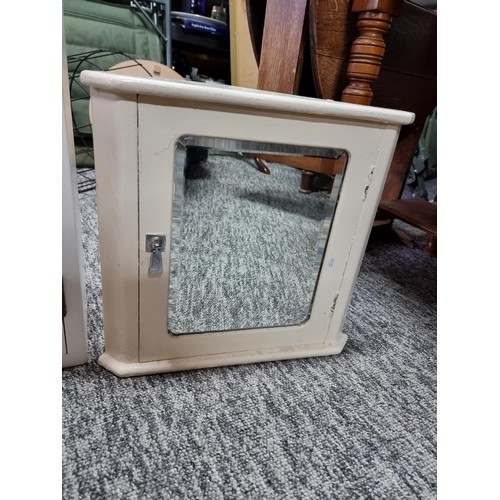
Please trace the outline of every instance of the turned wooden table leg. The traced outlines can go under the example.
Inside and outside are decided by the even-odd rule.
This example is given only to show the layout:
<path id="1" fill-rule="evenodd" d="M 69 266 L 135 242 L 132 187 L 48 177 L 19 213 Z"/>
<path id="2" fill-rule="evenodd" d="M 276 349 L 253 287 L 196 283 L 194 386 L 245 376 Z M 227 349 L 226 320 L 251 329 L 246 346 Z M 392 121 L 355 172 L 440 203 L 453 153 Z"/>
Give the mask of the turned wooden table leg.
<path id="1" fill-rule="evenodd" d="M 343 92 L 341 101 L 357 104 L 370 105 L 373 97 L 371 86 L 379 76 L 382 61 L 386 48 L 383 36 L 391 26 L 392 17 L 399 14 L 403 5 L 403 0 L 353 0 L 352 12 L 359 13 L 357 25 L 360 33 L 352 45 L 347 71 L 348 85 Z"/>
<path id="2" fill-rule="evenodd" d="M 358 19 L 357 26 L 360 34 L 353 43 L 347 69 L 348 86 L 344 89 L 341 101 L 357 104 L 370 105 L 373 97 L 371 86 L 379 76 L 382 61 L 386 47 L 383 36 L 389 29 L 391 25 L 392 17 L 399 14 L 404 4 L 404 0 L 353 0 L 352 13 L 358 13 Z M 310 192 L 312 187 L 312 174 L 303 170 L 301 180 L 301 192 Z"/>

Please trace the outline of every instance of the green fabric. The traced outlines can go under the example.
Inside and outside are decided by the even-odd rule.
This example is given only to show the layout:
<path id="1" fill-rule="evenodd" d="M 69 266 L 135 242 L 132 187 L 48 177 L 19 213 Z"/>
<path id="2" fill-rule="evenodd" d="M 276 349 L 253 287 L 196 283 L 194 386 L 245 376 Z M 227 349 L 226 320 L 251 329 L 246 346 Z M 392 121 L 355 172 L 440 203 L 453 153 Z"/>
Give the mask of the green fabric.
<path id="1" fill-rule="evenodd" d="M 435 108 L 430 116 L 427 117 L 418 145 L 416 153 L 413 162 L 413 171 L 417 174 L 422 175 L 425 180 L 432 179 L 437 177 L 437 108 Z"/>
<path id="2" fill-rule="evenodd" d="M 425 185 L 425 181 L 437 178 L 437 106 L 427 118 L 417 146 L 413 160 L 409 170 L 406 182 L 412 194 L 412 196 L 428 200 L 428 193 Z"/>
<path id="3" fill-rule="evenodd" d="M 152 60 L 160 62 L 164 62 L 163 45 L 162 40 L 140 12 L 127 6 L 92 0 L 64 0 L 63 5 L 66 45 L 68 56 L 78 53 L 99 49 L 123 52 L 135 58 Z"/>
<path id="4" fill-rule="evenodd" d="M 139 11 L 123 4 L 91 0 L 63 0 L 64 31 L 68 64 L 68 74 L 72 104 L 73 123 L 75 130 L 75 136 L 91 136 L 91 130 L 88 109 L 89 89 L 79 82 L 79 73 L 85 69 L 106 70 L 118 63 L 126 60 L 143 59 L 164 63 L 164 41 Z M 88 158 L 83 162 L 77 155 L 77 165 L 90 162 Z"/>
<path id="5" fill-rule="evenodd" d="M 92 148 L 84 147 L 75 145 L 75 155 L 76 163 L 78 167 L 94 167 L 94 157 Z"/>

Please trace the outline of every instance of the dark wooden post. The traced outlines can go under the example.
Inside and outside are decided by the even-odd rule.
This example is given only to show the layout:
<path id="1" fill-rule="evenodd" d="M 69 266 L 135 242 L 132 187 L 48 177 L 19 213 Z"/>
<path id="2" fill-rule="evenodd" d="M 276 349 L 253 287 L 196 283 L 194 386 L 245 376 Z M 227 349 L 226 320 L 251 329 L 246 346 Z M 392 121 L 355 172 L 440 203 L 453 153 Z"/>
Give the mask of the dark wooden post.
<path id="1" fill-rule="evenodd" d="M 378 78 L 386 46 L 382 36 L 390 29 L 392 17 L 399 14 L 404 4 L 404 0 L 353 0 L 352 12 L 359 13 L 357 24 L 360 34 L 353 43 L 347 69 L 347 76 L 349 83 L 343 92 L 341 101 L 357 104 L 370 105 L 373 97 L 371 85 Z"/>

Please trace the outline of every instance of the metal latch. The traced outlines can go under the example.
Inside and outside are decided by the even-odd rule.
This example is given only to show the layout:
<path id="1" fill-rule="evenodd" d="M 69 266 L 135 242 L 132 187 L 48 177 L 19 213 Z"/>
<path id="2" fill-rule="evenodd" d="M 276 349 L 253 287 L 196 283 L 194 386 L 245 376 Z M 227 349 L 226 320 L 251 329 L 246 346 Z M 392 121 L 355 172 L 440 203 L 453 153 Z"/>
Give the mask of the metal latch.
<path id="1" fill-rule="evenodd" d="M 160 235 L 146 234 L 146 251 L 152 253 L 149 268 L 149 275 L 161 275 L 163 272 L 163 266 L 162 257 L 161 253 L 165 251 L 166 243 L 166 235 Z"/>

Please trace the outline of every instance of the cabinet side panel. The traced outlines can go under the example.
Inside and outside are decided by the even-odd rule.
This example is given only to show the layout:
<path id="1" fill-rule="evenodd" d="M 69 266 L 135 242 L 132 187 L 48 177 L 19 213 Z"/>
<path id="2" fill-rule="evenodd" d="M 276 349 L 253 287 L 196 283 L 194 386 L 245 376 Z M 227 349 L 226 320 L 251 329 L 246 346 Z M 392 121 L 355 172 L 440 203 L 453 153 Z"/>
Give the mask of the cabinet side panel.
<path id="1" fill-rule="evenodd" d="M 396 145 L 399 134 L 400 127 L 396 125 L 387 125 L 382 133 L 375 160 L 370 169 L 363 191 L 363 201 L 347 261 L 343 273 L 341 288 L 334 307 L 342 313 L 333 315 L 326 341 L 334 334 L 342 329 L 357 279 L 361 267 L 375 217 Z"/>
<path id="2" fill-rule="evenodd" d="M 91 111 L 94 142 L 99 240 L 101 263 L 105 352 L 122 361 L 133 362 L 138 360 L 138 226 L 137 163 L 137 102 L 135 95 L 109 94 L 94 88 L 91 95 Z"/>

